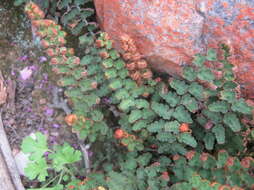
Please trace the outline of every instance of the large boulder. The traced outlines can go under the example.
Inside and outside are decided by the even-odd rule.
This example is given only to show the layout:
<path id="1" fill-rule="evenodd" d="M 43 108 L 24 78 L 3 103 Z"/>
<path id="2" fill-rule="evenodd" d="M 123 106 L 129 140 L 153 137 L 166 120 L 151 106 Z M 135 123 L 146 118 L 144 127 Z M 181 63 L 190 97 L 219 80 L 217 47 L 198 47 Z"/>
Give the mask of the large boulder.
<path id="1" fill-rule="evenodd" d="M 120 36 L 128 34 L 135 42 L 138 50 L 151 65 L 156 69 L 172 74 L 181 74 L 181 66 L 190 63 L 193 55 L 197 53 L 203 53 L 209 48 L 218 48 L 219 43 L 225 43 L 231 47 L 232 54 L 231 61 L 236 67 L 237 79 L 241 86 L 250 98 L 254 98 L 254 0 L 94 0 L 96 7 L 98 19 L 101 26 L 105 31 L 109 33 L 110 37 L 115 40 L 115 47 L 121 52 Z"/>

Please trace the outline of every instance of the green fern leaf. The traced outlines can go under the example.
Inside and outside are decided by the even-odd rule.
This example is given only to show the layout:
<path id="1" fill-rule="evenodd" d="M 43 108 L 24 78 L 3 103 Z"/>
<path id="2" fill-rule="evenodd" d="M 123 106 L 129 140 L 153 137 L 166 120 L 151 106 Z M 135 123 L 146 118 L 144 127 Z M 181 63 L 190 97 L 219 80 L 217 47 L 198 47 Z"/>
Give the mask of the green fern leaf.
<path id="1" fill-rule="evenodd" d="M 183 72 L 183 77 L 187 80 L 191 82 L 195 80 L 197 76 L 197 72 L 191 67 L 187 66 L 188 67 L 184 67 Z"/>
<path id="2" fill-rule="evenodd" d="M 181 100 L 181 104 L 183 104 L 190 112 L 195 113 L 199 108 L 198 103 L 195 99 L 190 96 L 190 94 L 187 94 L 183 96 Z"/>
<path id="3" fill-rule="evenodd" d="M 112 90 L 116 90 L 121 88 L 123 84 L 123 81 L 119 79 L 116 79 L 110 83 L 109 86 Z"/>
<path id="4" fill-rule="evenodd" d="M 204 81 L 213 82 L 214 78 L 215 79 L 214 75 L 209 68 L 206 68 L 204 67 L 199 70 L 197 75 L 199 79 Z"/>
<path id="5" fill-rule="evenodd" d="M 166 94 L 164 94 L 160 93 L 160 95 L 171 107 L 175 107 L 180 101 L 180 97 L 175 93 L 174 92 L 170 92 Z"/>
<path id="6" fill-rule="evenodd" d="M 224 113 L 228 112 L 229 108 L 229 104 L 225 101 L 217 101 L 215 102 L 214 102 L 208 105 L 208 109 L 213 112 L 219 112 Z"/>
<path id="7" fill-rule="evenodd" d="M 98 110 L 94 110 L 89 114 L 91 114 L 91 118 L 93 121 L 97 121 L 98 122 L 103 120 L 104 116 L 102 112 Z"/>
<path id="8" fill-rule="evenodd" d="M 217 161 L 218 159 L 217 163 L 217 167 L 219 168 L 223 168 L 225 165 L 227 161 L 229 156 L 227 152 L 225 151 L 220 151 L 218 154 L 218 156 Z"/>
<path id="9" fill-rule="evenodd" d="M 148 124 L 147 130 L 152 133 L 158 132 L 162 130 L 165 124 L 165 121 L 163 120 L 158 120 L 160 121 L 156 121 L 154 122 L 149 125 Z"/>
<path id="10" fill-rule="evenodd" d="M 217 112 L 213 112 L 206 109 L 202 111 L 202 114 L 212 121 L 214 123 L 221 123 L 223 120 L 222 114 Z"/>
<path id="11" fill-rule="evenodd" d="M 119 59 L 116 61 L 114 61 L 114 67 L 118 70 L 120 70 L 124 68 L 125 66 L 125 62 L 123 60 Z"/>
<path id="12" fill-rule="evenodd" d="M 133 106 L 135 106 L 135 101 L 132 99 L 125 99 L 124 101 L 123 99 L 119 105 L 119 108 L 124 111 L 128 109 Z"/>
<path id="13" fill-rule="evenodd" d="M 165 119 L 169 120 L 171 117 L 173 113 L 173 110 L 169 108 L 169 106 L 155 102 L 154 101 L 151 103 L 151 107 L 154 112 L 155 110 L 155 114 L 156 113 L 161 117 L 164 119 Z"/>
<path id="14" fill-rule="evenodd" d="M 204 140 L 206 149 L 208 150 L 212 150 L 214 146 L 215 137 L 214 136 L 212 133 L 209 132 L 207 133 L 206 134 L 203 140 Z"/>
<path id="15" fill-rule="evenodd" d="M 180 106 L 176 107 L 175 111 L 173 113 L 173 117 L 179 121 L 180 122 L 188 123 L 192 123 L 193 121 L 190 114 L 189 113 L 181 104 Z"/>
<path id="16" fill-rule="evenodd" d="M 180 135 L 179 133 L 178 140 L 181 144 L 182 143 L 186 144 L 194 148 L 197 146 L 197 142 L 194 138 L 190 133 L 181 133 Z"/>
<path id="17" fill-rule="evenodd" d="M 238 112 L 243 114 L 247 114 L 251 115 L 253 110 L 253 108 L 247 105 L 247 104 L 244 99 L 240 99 L 236 101 L 234 102 L 233 102 L 231 107 L 233 111 Z"/>
<path id="18" fill-rule="evenodd" d="M 132 125 L 132 130 L 137 131 L 142 130 L 140 129 L 146 128 L 147 124 L 147 121 L 145 120 L 140 120 L 136 122 L 135 122 L 133 126 Z"/>
<path id="19" fill-rule="evenodd" d="M 237 114 L 231 113 L 226 113 L 224 117 L 223 121 L 226 125 L 230 127 L 233 132 L 239 132 L 241 129 L 241 125 L 239 120 L 237 116 L 235 115 Z"/>
<path id="20" fill-rule="evenodd" d="M 175 134 L 178 134 L 179 132 L 180 123 L 177 121 L 172 121 L 170 122 L 166 122 L 164 126 L 164 130 L 167 132 L 171 132 Z"/>
<path id="21" fill-rule="evenodd" d="M 203 66 L 205 61 L 206 61 L 206 57 L 201 55 L 202 54 L 198 54 L 194 56 L 193 64 L 198 67 L 202 67 Z"/>
<path id="22" fill-rule="evenodd" d="M 176 141 L 176 137 L 170 133 L 166 132 L 159 132 L 156 137 L 159 141 L 164 142 L 172 143 Z"/>
<path id="23" fill-rule="evenodd" d="M 220 98 L 221 100 L 225 100 L 230 103 L 234 102 L 236 99 L 236 93 L 233 91 L 228 90 L 224 90 L 220 92 Z"/>
<path id="24" fill-rule="evenodd" d="M 129 116 L 128 122 L 129 121 L 131 123 L 133 123 L 138 120 L 142 118 L 143 114 L 142 116 L 142 111 L 140 110 L 132 110 Z"/>
<path id="25" fill-rule="evenodd" d="M 216 61 L 217 59 L 217 54 L 215 50 L 213 49 L 209 49 L 207 52 L 206 60 L 207 59 L 209 61 Z"/>
<path id="26" fill-rule="evenodd" d="M 177 94 L 182 95 L 186 93 L 187 91 L 189 86 L 183 81 L 177 80 L 178 79 L 174 79 L 170 82 L 170 86 L 174 89 L 176 90 Z"/>
<path id="27" fill-rule="evenodd" d="M 94 61 L 94 56 L 90 55 L 87 55 L 83 57 L 82 58 L 80 62 L 80 65 L 88 65 L 93 63 Z"/>
<path id="28" fill-rule="evenodd" d="M 223 125 L 219 125 L 221 124 L 217 125 L 212 128 L 212 131 L 215 135 L 216 139 L 218 143 L 219 144 L 224 144 L 225 142 L 225 127 L 224 129 Z"/>
<path id="29" fill-rule="evenodd" d="M 191 83 L 191 84 L 188 90 L 190 94 L 192 94 L 196 99 L 201 100 L 204 98 L 203 93 L 203 86 L 202 86 L 195 82 Z"/>
<path id="30" fill-rule="evenodd" d="M 120 89 L 116 91 L 115 96 L 118 100 L 121 100 L 129 98 L 130 95 L 129 94 L 127 90 L 125 89 Z"/>
<path id="31" fill-rule="evenodd" d="M 150 106 L 149 102 L 143 99 L 137 99 L 136 101 L 135 99 L 135 104 L 138 109 L 145 108 L 149 108 Z"/>

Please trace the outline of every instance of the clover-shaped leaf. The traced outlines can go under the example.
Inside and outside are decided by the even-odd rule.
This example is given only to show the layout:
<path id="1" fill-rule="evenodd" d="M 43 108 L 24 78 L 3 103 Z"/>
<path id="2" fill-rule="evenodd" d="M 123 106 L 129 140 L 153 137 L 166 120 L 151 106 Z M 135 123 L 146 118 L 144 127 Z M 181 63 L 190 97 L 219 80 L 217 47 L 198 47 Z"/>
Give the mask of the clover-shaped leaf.
<path id="1" fill-rule="evenodd" d="M 36 134 L 35 132 L 35 136 L 33 139 L 32 135 L 29 136 L 24 139 L 21 146 L 22 152 L 26 153 L 30 153 L 32 155 L 28 158 L 31 160 L 39 160 L 44 154 L 44 153 L 48 151 L 47 140 L 46 136 L 39 132 L 37 132 Z"/>

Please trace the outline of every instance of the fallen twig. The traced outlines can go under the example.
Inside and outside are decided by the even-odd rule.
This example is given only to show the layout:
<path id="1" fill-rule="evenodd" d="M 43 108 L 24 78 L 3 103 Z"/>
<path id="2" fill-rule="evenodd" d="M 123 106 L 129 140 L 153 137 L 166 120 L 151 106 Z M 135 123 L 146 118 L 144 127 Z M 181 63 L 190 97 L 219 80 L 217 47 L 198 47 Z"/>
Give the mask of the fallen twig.
<path id="1" fill-rule="evenodd" d="M 0 189 L 3 190 L 15 190 L 15 188 L 11 178 L 10 179 L 10 175 L 7 167 L 6 164 L 5 160 L 1 151 L 0 149 Z"/>
<path id="2" fill-rule="evenodd" d="M 2 110 L 0 110 L 0 147 L 0 151 L 2 154 L 5 161 L 11 178 L 16 190 L 25 190 L 25 189 L 21 181 L 15 161 L 12 155 L 12 153 L 6 134 L 3 125 L 1 116 Z M 1 184 L 2 182 L 3 181 L 0 181 Z M 0 186 L 1 188 L 1 185 Z"/>
<path id="3" fill-rule="evenodd" d="M 90 147 L 90 144 L 86 145 L 81 143 L 79 143 L 79 145 L 83 154 L 85 164 L 86 174 L 89 174 L 91 171 L 90 162 L 89 155 L 88 151 Z"/>
<path id="4" fill-rule="evenodd" d="M 67 103 L 64 99 L 59 97 L 58 92 L 59 94 L 59 89 L 56 87 L 54 87 L 52 91 L 53 97 L 53 104 L 49 104 L 50 107 L 53 108 L 62 109 L 67 115 L 71 113 L 72 112 L 68 105 L 67 104 Z"/>
<path id="5" fill-rule="evenodd" d="M 4 85 L 4 81 L 1 71 L 0 72 L 0 105 L 4 104 L 6 101 L 7 97 L 6 86 Z"/>
<path id="6" fill-rule="evenodd" d="M 7 92 L 8 96 L 7 103 L 7 109 L 9 109 L 13 115 L 15 112 L 15 104 L 16 88 L 16 82 L 9 77 L 7 80 Z"/>

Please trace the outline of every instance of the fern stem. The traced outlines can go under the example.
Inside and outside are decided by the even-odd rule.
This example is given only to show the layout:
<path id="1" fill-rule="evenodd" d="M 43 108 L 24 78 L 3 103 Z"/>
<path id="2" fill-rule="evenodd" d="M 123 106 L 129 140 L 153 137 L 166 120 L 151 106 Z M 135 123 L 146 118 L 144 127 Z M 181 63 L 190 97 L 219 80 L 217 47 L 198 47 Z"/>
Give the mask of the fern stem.
<path id="1" fill-rule="evenodd" d="M 57 175 L 49 181 L 49 182 L 42 186 L 42 188 L 45 188 L 50 184 L 57 178 L 61 175 L 59 174 Z"/>

